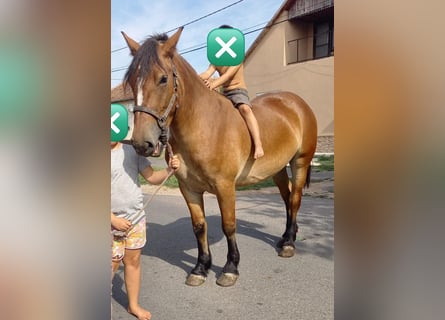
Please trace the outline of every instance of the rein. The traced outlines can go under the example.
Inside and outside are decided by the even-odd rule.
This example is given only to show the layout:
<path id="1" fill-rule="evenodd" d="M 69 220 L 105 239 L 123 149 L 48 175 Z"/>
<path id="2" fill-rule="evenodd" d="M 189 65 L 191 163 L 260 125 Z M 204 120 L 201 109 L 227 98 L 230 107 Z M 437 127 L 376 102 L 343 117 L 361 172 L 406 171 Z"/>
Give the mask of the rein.
<path id="1" fill-rule="evenodd" d="M 169 178 L 173 175 L 174 171 L 175 170 L 171 170 L 168 174 L 164 180 L 162 181 L 151 195 L 151 196 L 143 206 L 140 210 L 137 211 L 136 215 L 138 215 L 145 210 L 145 209 L 148 205 L 153 199 L 154 197 Z M 172 158 L 174 154 L 173 153 L 171 145 L 167 142 L 167 149 L 169 153 L 170 158 Z M 128 232 L 118 231 L 114 234 L 117 236 L 125 236 Z M 132 144 L 127 140 L 122 140 L 121 143 L 130 144 Z"/>
<path id="2" fill-rule="evenodd" d="M 152 200 L 156 194 L 157 194 L 160 189 L 173 174 L 174 172 L 174 170 L 173 170 L 169 172 L 167 176 L 162 182 L 155 190 L 151 195 L 151 196 L 143 206 L 137 213 L 138 216 L 142 211 L 146 210 L 145 209 Z M 169 153 L 170 158 L 174 157 L 173 156 L 173 152 L 170 144 L 167 141 L 167 149 Z"/>

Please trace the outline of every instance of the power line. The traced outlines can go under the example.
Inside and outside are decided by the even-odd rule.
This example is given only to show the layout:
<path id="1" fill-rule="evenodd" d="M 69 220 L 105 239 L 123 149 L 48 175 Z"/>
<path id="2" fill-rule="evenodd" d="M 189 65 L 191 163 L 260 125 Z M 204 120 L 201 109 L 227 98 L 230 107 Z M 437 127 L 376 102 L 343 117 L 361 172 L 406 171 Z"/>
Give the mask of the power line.
<path id="1" fill-rule="evenodd" d="M 240 0 L 225 7 L 221 8 L 199 18 L 193 20 L 183 25 L 184 26 L 189 25 L 226 9 L 239 3 L 245 0 Z M 206 42 L 201 44 L 197 44 L 185 49 L 179 53 L 182 55 L 196 51 L 201 50 L 207 47 Z M 244 36 L 267 28 L 272 27 L 276 25 L 291 20 L 289 19 L 286 19 L 279 21 L 269 25 L 246 32 L 243 32 Z M 125 70 L 129 67 L 127 65 L 122 67 L 117 67 L 111 70 L 111 72 L 117 72 Z M 128 47 L 123 47 L 110 51 L 113 53 L 127 48 Z M 244 30 L 247 30 L 253 28 L 264 23 L 265 22 L 249 27 Z M 179 27 L 177 27 L 165 32 L 167 33 L 175 30 Z M 321 8 L 320 10 L 325 8 Z"/>
<path id="2" fill-rule="evenodd" d="M 193 20 L 186 23 L 181 26 L 186 26 L 196 22 L 213 15 L 226 9 L 244 1 L 245 0 L 240 0 L 221 8 L 210 13 Z M 117 52 L 127 48 L 126 46 L 120 48 L 112 50 L 111 53 Z M 176 27 L 172 29 L 167 31 L 166 33 L 168 33 L 175 30 L 179 28 L 180 27 Z"/>
<path id="3" fill-rule="evenodd" d="M 121 67 L 117 67 L 111 70 L 111 72 L 117 72 L 125 70 L 129 67 L 127 66 L 123 66 Z"/>
<path id="4" fill-rule="evenodd" d="M 204 49 L 207 47 L 207 42 L 202 42 L 204 43 L 197 44 L 183 50 L 178 53 L 182 55 Z M 123 67 L 117 67 L 111 70 L 111 72 L 117 72 L 125 70 L 129 67 L 127 66 Z M 258 28 L 247 32 L 243 32 L 244 35 L 246 35 L 266 28 L 266 26 L 264 27 Z M 267 22 L 263 22 L 247 28 L 243 30 L 250 30 L 248 29 L 254 28 Z M 284 22 L 289 20 L 285 20 L 279 21 L 271 25 L 270 26 L 270 27 L 277 24 Z"/>
<path id="5" fill-rule="evenodd" d="M 184 27 L 193 23 L 201 20 L 210 16 L 226 9 L 237 4 L 245 0 L 240 0 L 238 1 L 233 3 L 227 6 L 217 10 L 213 12 L 196 19 L 189 22 L 183 25 Z M 168 33 L 177 29 L 179 27 L 176 27 L 166 32 Z"/>
<path id="6" fill-rule="evenodd" d="M 184 49 L 180 52 L 178 52 L 182 55 L 192 52 L 197 51 L 203 49 L 207 47 L 207 43 L 205 42 L 200 44 L 192 46 L 188 48 Z M 243 35 L 246 35 L 255 32 L 264 28 L 266 27 L 264 27 L 246 32 L 250 29 L 264 24 L 268 22 L 267 21 L 263 22 L 247 28 L 243 30 Z M 197 46 L 197 48 L 193 48 L 196 46 Z"/>
<path id="7" fill-rule="evenodd" d="M 243 35 L 247 35 L 264 29 L 269 28 L 276 25 L 290 20 L 288 19 L 284 19 L 286 20 L 279 21 L 274 23 L 269 26 L 266 25 L 266 26 L 252 30 L 247 32 L 243 32 Z M 207 47 L 207 45 L 203 45 L 203 46 L 193 49 L 187 50 L 189 49 L 183 49 L 189 51 L 184 51 L 180 52 L 181 55 L 203 49 Z M 266 22 L 264 22 L 253 26 L 249 27 L 244 30 L 247 30 L 253 28 L 264 23 Z"/>
<path id="8" fill-rule="evenodd" d="M 182 55 L 196 51 L 204 49 L 207 47 L 206 43 L 202 43 L 199 47 L 195 47 L 197 46 L 198 45 L 194 45 L 179 52 Z M 243 35 L 247 35 L 264 29 L 269 28 L 276 25 L 291 20 L 289 19 L 283 19 L 285 20 L 278 21 L 268 26 L 267 25 L 263 27 L 248 31 L 249 32 L 243 32 Z M 123 66 L 121 67 L 117 67 L 111 70 L 111 72 L 117 72 L 125 70 L 129 67 L 127 66 Z M 252 26 L 245 29 L 246 30 L 253 28 L 264 23 L 266 23 L 265 22 Z"/>

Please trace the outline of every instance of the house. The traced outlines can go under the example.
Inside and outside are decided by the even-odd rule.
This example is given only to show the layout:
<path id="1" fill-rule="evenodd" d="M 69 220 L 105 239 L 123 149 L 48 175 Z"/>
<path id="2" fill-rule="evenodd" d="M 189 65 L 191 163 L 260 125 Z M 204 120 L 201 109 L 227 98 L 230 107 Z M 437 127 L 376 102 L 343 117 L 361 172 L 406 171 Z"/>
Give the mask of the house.
<path id="1" fill-rule="evenodd" d="M 133 103 L 133 94 L 130 86 L 126 86 L 124 90 L 124 84 L 122 83 L 117 86 L 111 89 L 111 103 L 117 103 L 129 106 Z"/>
<path id="2" fill-rule="evenodd" d="M 289 0 L 284 2 L 246 52 L 244 63 L 245 78 L 251 100 L 258 95 L 268 92 L 283 90 L 294 92 L 303 98 L 312 107 L 318 122 L 318 153 L 329 153 L 334 152 L 334 0 Z"/>

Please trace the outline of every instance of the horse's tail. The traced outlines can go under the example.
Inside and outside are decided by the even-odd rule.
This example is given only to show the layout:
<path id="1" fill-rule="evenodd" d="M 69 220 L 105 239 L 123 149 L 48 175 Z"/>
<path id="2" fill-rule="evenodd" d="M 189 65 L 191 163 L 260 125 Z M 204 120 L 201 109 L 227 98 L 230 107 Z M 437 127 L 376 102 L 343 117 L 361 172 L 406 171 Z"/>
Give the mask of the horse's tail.
<path id="1" fill-rule="evenodd" d="M 307 188 L 309 188 L 310 184 L 311 172 L 311 167 L 313 166 L 309 165 L 307 169 L 307 173 L 306 177 L 305 186 Z"/>

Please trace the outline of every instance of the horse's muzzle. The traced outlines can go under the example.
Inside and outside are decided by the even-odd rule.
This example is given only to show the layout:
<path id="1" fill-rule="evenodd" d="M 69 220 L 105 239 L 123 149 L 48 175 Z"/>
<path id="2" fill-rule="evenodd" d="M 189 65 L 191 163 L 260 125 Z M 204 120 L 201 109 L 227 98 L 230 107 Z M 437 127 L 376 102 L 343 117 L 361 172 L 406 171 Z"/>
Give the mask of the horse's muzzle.
<path id="1" fill-rule="evenodd" d="M 153 143 L 147 141 L 141 142 L 143 143 L 138 143 L 133 140 L 132 143 L 133 146 L 136 152 L 140 155 L 146 157 L 151 156 L 153 153 L 155 148 Z"/>

